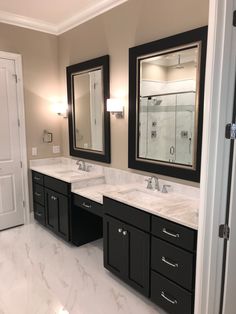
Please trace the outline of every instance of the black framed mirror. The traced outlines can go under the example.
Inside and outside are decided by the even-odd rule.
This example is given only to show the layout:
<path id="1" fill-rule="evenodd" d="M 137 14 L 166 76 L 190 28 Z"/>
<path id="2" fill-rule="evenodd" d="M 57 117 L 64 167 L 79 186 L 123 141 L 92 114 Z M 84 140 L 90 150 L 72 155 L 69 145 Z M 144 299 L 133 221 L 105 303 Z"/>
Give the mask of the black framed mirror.
<path id="1" fill-rule="evenodd" d="M 69 135 L 70 155 L 87 159 L 110 163 L 110 117 L 109 112 L 106 111 L 106 101 L 109 97 L 109 55 L 100 57 L 80 63 L 68 66 L 66 70 L 67 76 L 68 110 Z"/>
<path id="2" fill-rule="evenodd" d="M 201 153 L 203 114 L 205 72 L 207 37 L 207 26 L 138 46 L 129 49 L 129 168 L 141 170 L 198 182 L 200 182 Z"/>

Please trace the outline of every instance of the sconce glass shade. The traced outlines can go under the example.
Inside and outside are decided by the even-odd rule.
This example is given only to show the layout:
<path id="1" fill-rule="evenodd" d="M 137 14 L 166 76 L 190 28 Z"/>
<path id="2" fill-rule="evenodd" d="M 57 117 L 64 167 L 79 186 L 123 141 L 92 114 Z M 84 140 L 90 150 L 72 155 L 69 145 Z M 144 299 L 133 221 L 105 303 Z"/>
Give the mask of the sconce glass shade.
<path id="1" fill-rule="evenodd" d="M 121 100 L 117 98 L 110 98 L 112 99 L 107 99 L 107 111 L 113 113 L 111 114 L 115 114 L 117 118 L 119 118 L 123 117 L 123 105 Z"/>
<path id="2" fill-rule="evenodd" d="M 60 116 L 67 117 L 67 113 L 68 107 L 66 103 L 61 101 L 56 101 L 58 102 L 53 102 L 52 105 L 52 111 Z"/>

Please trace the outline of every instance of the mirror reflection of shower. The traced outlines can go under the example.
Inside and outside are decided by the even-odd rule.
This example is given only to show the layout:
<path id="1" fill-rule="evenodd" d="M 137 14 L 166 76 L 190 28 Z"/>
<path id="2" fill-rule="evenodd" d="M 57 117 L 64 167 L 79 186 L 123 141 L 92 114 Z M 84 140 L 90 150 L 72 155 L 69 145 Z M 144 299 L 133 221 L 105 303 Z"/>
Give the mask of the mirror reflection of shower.
<path id="1" fill-rule="evenodd" d="M 141 64 L 141 73 L 142 79 L 140 87 L 139 120 L 139 144 L 138 149 L 139 153 L 139 157 L 154 160 L 182 164 L 188 166 L 193 164 L 194 147 L 195 137 L 194 139 L 195 115 L 196 87 L 196 58 L 197 48 L 195 47 L 190 49 L 182 50 L 176 53 L 171 53 L 146 59 Z"/>

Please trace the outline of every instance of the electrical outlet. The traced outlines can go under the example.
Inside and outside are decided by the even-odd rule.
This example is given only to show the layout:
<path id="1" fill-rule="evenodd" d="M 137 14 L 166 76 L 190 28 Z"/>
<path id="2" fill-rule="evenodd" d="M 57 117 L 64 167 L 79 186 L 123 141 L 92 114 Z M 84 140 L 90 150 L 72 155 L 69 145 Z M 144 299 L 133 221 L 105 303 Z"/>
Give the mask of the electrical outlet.
<path id="1" fill-rule="evenodd" d="M 37 147 L 32 147 L 32 156 L 37 156 Z"/>
<path id="2" fill-rule="evenodd" d="M 60 146 L 58 145 L 59 146 L 55 146 L 53 145 L 52 149 L 53 147 L 53 153 L 55 154 L 59 154 L 60 152 Z"/>

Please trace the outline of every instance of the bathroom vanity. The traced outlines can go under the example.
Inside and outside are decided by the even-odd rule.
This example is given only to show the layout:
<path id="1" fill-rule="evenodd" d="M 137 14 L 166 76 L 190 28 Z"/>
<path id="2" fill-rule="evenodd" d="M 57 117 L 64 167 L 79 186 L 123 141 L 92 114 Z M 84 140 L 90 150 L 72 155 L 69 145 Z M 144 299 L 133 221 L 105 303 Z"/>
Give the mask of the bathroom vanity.
<path id="1" fill-rule="evenodd" d="M 69 241 L 70 237 L 69 231 L 70 205 L 71 202 L 70 197 L 70 184 L 46 175 L 33 171 L 32 170 L 33 192 L 34 212 L 34 216 L 37 221 L 46 227 L 65 240 Z"/>
<path id="2" fill-rule="evenodd" d="M 194 295 L 195 275 L 198 209 L 198 201 L 195 188 L 183 187 L 191 195 L 187 197 L 180 193 L 181 186 L 177 184 L 167 193 L 162 193 L 151 189 L 147 189 L 144 176 L 129 173 L 115 169 L 94 166 L 91 172 L 79 171 L 73 159 L 66 163 L 64 158 L 60 163 L 48 165 L 31 165 L 32 172 L 34 211 L 34 217 L 41 224 L 65 240 L 79 246 L 103 237 L 104 241 L 104 267 L 169 313 L 178 314 L 188 314 L 193 313 L 194 305 Z"/>
<path id="3" fill-rule="evenodd" d="M 104 200 L 104 266 L 127 283 L 159 305 L 170 313 L 176 313 L 186 314 L 193 313 L 194 295 L 196 245 L 197 231 L 185 227 L 167 220 L 105 197 Z"/>
<path id="4" fill-rule="evenodd" d="M 99 174 L 90 173 L 83 171 L 78 171 L 71 168 L 71 166 L 65 163 L 59 163 L 55 163 L 51 164 L 31 166 L 32 172 L 33 200 L 34 217 L 39 223 L 66 241 L 77 245 L 81 245 L 95 240 L 102 237 L 102 218 L 88 212 L 87 210 L 89 206 L 86 202 L 77 196 L 72 197 L 71 188 L 71 183 L 81 180 L 97 179 L 104 176 Z M 97 205 L 100 206 L 102 209 L 102 205 Z"/>

